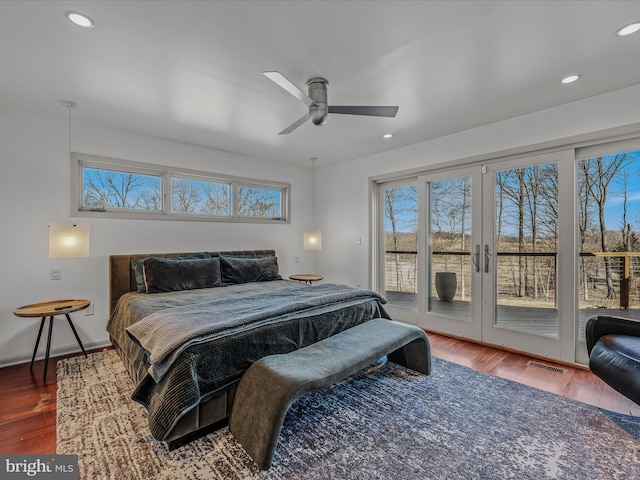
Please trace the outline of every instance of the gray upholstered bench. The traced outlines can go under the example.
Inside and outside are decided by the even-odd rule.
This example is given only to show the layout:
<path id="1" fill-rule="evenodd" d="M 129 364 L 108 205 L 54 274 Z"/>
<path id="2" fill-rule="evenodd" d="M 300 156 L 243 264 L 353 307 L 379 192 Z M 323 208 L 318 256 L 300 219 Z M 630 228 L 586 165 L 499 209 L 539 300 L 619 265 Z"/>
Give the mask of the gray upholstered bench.
<path id="1" fill-rule="evenodd" d="M 230 430 L 261 469 L 268 469 L 271 465 L 281 428 L 290 405 L 297 398 L 307 393 L 333 384 L 364 368 L 385 355 L 391 361 L 428 375 L 431 370 L 431 359 L 428 339 L 424 331 L 417 327 L 383 319 L 376 318 L 346 330 L 324 340 L 287 354 L 267 356 L 255 362 L 243 375 L 236 392 L 229 425 Z"/>

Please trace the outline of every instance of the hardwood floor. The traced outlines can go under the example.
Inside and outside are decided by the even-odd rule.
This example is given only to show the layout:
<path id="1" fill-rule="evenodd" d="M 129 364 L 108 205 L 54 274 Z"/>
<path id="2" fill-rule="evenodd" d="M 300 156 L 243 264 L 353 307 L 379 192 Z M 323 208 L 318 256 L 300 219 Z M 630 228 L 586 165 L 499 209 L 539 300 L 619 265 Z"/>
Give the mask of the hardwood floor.
<path id="1" fill-rule="evenodd" d="M 487 373 L 508 379 L 602 408 L 626 414 L 640 416 L 640 406 L 618 393 L 585 368 L 556 363 L 531 357 L 521 354 L 432 333 L 428 333 L 432 350 L 432 355 L 447 360 Z M 563 369 L 567 373 L 557 373 L 546 369 L 528 365 L 529 360 L 541 364 Z"/>
<path id="2" fill-rule="evenodd" d="M 627 414 L 640 416 L 640 407 L 616 392 L 592 374 L 587 369 L 557 364 L 519 354 L 432 333 L 428 333 L 433 355 L 477 370 L 512 380 L 603 408 Z M 31 373 L 28 363 L 0 369 L 0 451 L 4 454 L 39 454 L 56 453 L 56 389 L 55 374 L 58 357 L 49 360 L 49 375 L 47 383 L 43 381 L 43 360 L 36 362 Z M 530 360 L 564 369 L 564 374 L 527 365 Z"/>

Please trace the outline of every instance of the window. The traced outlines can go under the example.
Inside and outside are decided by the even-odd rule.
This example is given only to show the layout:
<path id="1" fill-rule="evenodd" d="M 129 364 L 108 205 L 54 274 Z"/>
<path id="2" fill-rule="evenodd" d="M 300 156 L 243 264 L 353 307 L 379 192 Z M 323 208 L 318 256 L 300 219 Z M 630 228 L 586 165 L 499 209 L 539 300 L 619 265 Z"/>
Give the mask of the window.
<path id="1" fill-rule="evenodd" d="M 151 211 L 160 212 L 162 208 L 162 176 L 87 167 L 83 167 L 82 172 L 82 208 L 99 210 L 114 209 Z"/>
<path id="2" fill-rule="evenodd" d="M 76 154 L 72 154 L 72 197 L 76 216 L 82 216 L 209 221 L 250 222 L 280 222 L 289 223 L 289 212 L 290 184 L 183 170 L 120 160 Z"/>
<path id="3" fill-rule="evenodd" d="M 171 212 L 178 214 L 188 214 L 222 216 L 227 217 L 231 215 L 231 184 L 209 181 L 192 179 L 181 177 L 173 177 L 171 184 Z"/>
<path id="4" fill-rule="evenodd" d="M 578 232 L 579 292 L 578 301 L 580 316 L 579 341 L 585 341 L 585 324 L 589 317 L 596 315 L 622 314 L 629 318 L 640 319 L 640 239 L 638 235 L 640 228 L 640 208 L 637 199 L 640 182 L 640 148 L 631 151 L 609 150 L 605 147 L 586 149 L 578 153 L 578 181 L 577 185 L 578 213 L 577 220 Z"/>
<path id="5" fill-rule="evenodd" d="M 239 215 L 249 217 L 274 218 L 276 219 L 281 216 L 282 194 L 282 189 L 277 189 L 244 185 L 238 185 L 238 211 Z"/>

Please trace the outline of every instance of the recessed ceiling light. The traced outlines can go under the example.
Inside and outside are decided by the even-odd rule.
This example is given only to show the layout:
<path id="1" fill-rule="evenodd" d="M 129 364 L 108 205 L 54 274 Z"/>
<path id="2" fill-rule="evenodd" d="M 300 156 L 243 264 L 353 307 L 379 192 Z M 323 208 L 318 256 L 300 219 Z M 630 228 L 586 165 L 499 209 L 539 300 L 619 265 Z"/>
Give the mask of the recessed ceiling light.
<path id="1" fill-rule="evenodd" d="M 68 19 L 73 23 L 79 26 L 87 28 L 92 28 L 95 26 L 95 22 L 91 18 L 84 14 L 78 12 L 72 11 L 67 11 L 65 14 Z"/>
<path id="2" fill-rule="evenodd" d="M 388 139 L 389 139 L 393 137 L 393 134 L 389 133 L 386 134 L 385 135 L 384 133 L 383 138 Z"/>
<path id="3" fill-rule="evenodd" d="M 580 75 L 578 74 L 573 74 L 563 78 L 561 82 L 564 84 L 568 84 L 572 83 L 576 81 L 580 78 Z"/>
<path id="4" fill-rule="evenodd" d="M 619 36 L 625 36 L 630 35 L 639 31 L 640 29 L 640 22 L 636 22 L 629 24 L 620 28 L 620 29 L 616 31 L 616 35 Z"/>

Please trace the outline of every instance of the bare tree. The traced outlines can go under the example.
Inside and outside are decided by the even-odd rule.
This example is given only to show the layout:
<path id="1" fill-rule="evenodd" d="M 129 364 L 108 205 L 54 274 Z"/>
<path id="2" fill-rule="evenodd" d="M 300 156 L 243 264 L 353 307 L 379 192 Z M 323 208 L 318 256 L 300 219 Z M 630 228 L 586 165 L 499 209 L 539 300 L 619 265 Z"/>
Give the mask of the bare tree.
<path id="1" fill-rule="evenodd" d="M 391 228 L 390 235 L 386 235 L 386 250 L 395 252 L 393 256 L 395 282 L 399 291 L 404 291 L 405 282 L 412 290 L 415 286 L 411 272 L 415 272 L 415 262 L 416 257 L 413 252 L 417 252 L 417 186 L 406 186 L 402 187 L 385 189 L 385 218 Z M 409 278 L 405 278 L 403 266 L 413 264 L 414 268 L 409 268 L 408 274 Z M 407 254 L 400 253 L 407 250 Z"/>
<path id="2" fill-rule="evenodd" d="M 386 248 L 386 249 L 394 252 L 394 259 L 396 282 L 396 286 L 400 291 L 401 279 L 400 264 L 399 260 L 398 245 L 398 237 L 396 213 L 395 208 L 396 206 L 397 188 L 391 188 L 386 190 L 385 191 L 385 217 L 391 225 L 391 249 L 387 243 Z M 387 242 L 390 240 L 387 237 Z"/>
<path id="3" fill-rule="evenodd" d="M 174 179 L 172 182 L 172 194 L 171 198 L 172 202 L 172 211 L 179 213 L 200 213 L 201 197 L 199 190 L 197 186 L 183 179 Z"/>
<path id="4" fill-rule="evenodd" d="M 628 221 L 628 196 L 629 180 L 630 174 L 626 170 L 621 174 L 620 182 L 622 186 L 623 204 L 623 208 L 621 224 L 622 245 L 622 251 L 628 252 L 632 252 L 631 237 L 631 225 Z"/>
<path id="5" fill-rule="evenodd" d="M 467 216 L 470 212 L 471 204 L 470 205 L 471 193 L 471 179 L 468 175 L 462 178 L 462 202 L 460 214 L 461 220 L 461 226 L 459 234 L 460 236 L 460 251 L 463 252 L 467 251 L 468 247 L 466 246 L 467 226 Z M 462 300 L 464 300 L 466 296 L 466 279 L 465 256 L 460 256 L 460 295 Z"/>
<path id="6" fill-rule="evenodd" d="M 470 186 L 468 182 L 468 176 L 431 182 L 431 210 L 432 236 L 439 244 L 433 246 L 434 250 L 448 251 L 464 251 L 464 247 L 460 240 L 464 236 L 465 230 L 464 224 L 467 220 L 465 209 L 470 209 L 469 198 Z M 444 255 L 444 268 L 448 271 L 448 255 Z"/>
<path id="7" fill-rule="evenodd" d="M 619 172 L 623 170 L 628 164 L 627 153 L 620 153 L 610 156 L 587 159 L 583 161 L 585 170 L 591 178 L 588 185 L 590 194 L 596 203 L 600 230 L 600 247 L 602 252 L 607 252 L 607 237 L 605 215 L 605 209 L 608 191 L 611 182 Z M 616 298 L 616 294 L 613 284 L 611 263 L 609 257 L 604 256 L 605 276 L 605 280 L 607 288 L 607 293 L 606 298 L 611 299 Z"/>
<path id="8" fill-rule="evenodd" d="M 539 200 L 542 180 L 541 179 L 540 170 L 539 166 L 524 168 L 523 184 L 525 192 L 525 196 L 528 209 L 528 216 L 530 220 L 530 232 L 531 252 L 537 252 L 538 228 Z M 531 296 L 536 300 L 538 297 L 538 272 L 537 268 L 538 264 L 536 257 L 531 257 L 533 286 L 531 292 L 525 287 L 526 294 Z M 528 285 L 528 278 L 524 284 Z"/>
<path id="9" fill-rule="evenodd" d="M 84 176 L 84 205 L 93 206 L 99 208 L 140 208 L 140 195 L 144 187 L 147 187 L 147 180 L 144 176 L 128 173 L 106 170 L 90 169 L 86 169 Z"/>
<path id="10" fill-rule="evenodd" d="M 260 188 L 241 186 L 238 190 L 238 210 L 240 215 L 246 216 L 269 217 L 280 217 L 280 206 L 279 201 L 275 200 L 270 193 L 271 191 Z"/>
<path id="11" fill-rule="evenodd" d="M 227 216 L 231 214 L 231 203 L 230 196 L 231 190 L 228 185 L 220 184 L 213 184 L 209 183 L 203 189 L 203 193 L 205 197 L 205 202 L 203 208 L 203 213 L 215 215 Z"/>
<path id="12" fill-rule="evenodd" d="M 161 188 L 159 184 L 153 185 L 150 189 L 146 189 L 139 197 L 139 203 L 142 208 L 146 210 L 155 211 L 162 211 L 162 199 Z"/>
<path id="13" fill-rule="evenodd" d="M 518 224 L 518 253 L 524 253 L 526 249 L 524 235 L 524 202 L 526 193 L 525 186 L 525 168 L 517 168 L 514 172 L 518 182 L 516 193 Z M 526 293 L 525 284 L 525 260 L 523 256 L 519 254 L 518 259 L 518 275 L 517 296 L 521 297 Z"/>
<path id="14" fill-rule="evenodd" d="M 511 170 L 503 170 L 496 172 L 495 178 L 496 186 L 495 185 L 497 198 L 496 203 L 496 223 L 497 221 L 496 230 L 496 251 L 501 251 L 501 244 L 503 228 L 503 224 L 502 224 L 505 207 L 505 192 L 508 183 Z"/>
<path id="15" fill-rule="evenodd" d="M 592 206 L 590 201 L 592 197 L 589 193 L 591 189 L 590 183 L 591 179 L 588 162 L 584 161 L 579 162 L 578 189 L 578 199 L 579 205 L 578 214 L 579 248 L 580 253 L 585 252 L 585 247 L 587 240 L 587 233 L 591 226 Z M 589 290 L 588 286 L 589 282 L 588 265 L 587 257 L 580 256 L 580 264 L 583 292 L 583 297 L 585 301 L 589 300 Z"/>

